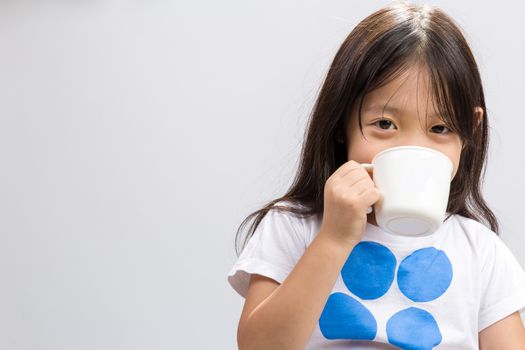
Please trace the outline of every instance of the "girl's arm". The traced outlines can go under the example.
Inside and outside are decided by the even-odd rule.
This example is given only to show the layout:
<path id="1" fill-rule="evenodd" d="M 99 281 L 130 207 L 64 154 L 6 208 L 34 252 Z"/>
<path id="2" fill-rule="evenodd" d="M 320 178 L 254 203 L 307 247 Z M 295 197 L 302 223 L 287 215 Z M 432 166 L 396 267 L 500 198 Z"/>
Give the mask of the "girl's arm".
<path id="1" fill-rule="evenodd" d="M 498 350 L 502 349 L 509 350 L 521 350 L 525 349 L 525 330 L 519 313 L 515 312 L 509 316 L 491 325 L 479 333 L 479 342 L 480 350 Z"/>
<path id="2" fill-rule="evenodd" d="M 252 275 L 248 292 L 238 328 L 237 339 L 240 350 L 271 349 L 304 349 L 317 323 L 331 291 L 343 265 L 352 249 L 359 242 L 338 241 L 321 231 L 312 242 L 287 278 L 280 285 L 274 280 L 258 275 Z"/>
<path id="3" fill-rule="evenodd" d="M 238 345 L 241 350 L 271 349 L 288 350 L 304 349 L 309 340 L 343 266 L 352 250 L 362 240 L 367 222 L 367 209 L 379 200 L 381 196 L 369 174 L 361 164 L 351 160 L 338 168 L 325 183 L 324 198 L 323 219 L 317 235 L 281 285 L 268 278 L 260 277 L 252 278 L 250 284 L 238 328 Z"/>

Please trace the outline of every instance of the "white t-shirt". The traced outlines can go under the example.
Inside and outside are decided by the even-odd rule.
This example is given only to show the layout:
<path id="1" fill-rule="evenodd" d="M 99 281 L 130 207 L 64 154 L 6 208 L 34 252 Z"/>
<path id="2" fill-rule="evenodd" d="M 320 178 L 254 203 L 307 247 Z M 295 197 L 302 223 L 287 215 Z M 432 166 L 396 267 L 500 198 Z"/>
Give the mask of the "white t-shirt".
<path id="1" fill-rule="evenodd" d="M 525 310 L 525 272 L 507 247 L 495 233 L 478 222 L 458 215 L 451 215 L 434 234 L 424 237 L 403 237 L 390 234 L 371 224 L 367 224 L 363 240 L 353 249 L 341 271 L 306 349 L 348 349 L 351 344 L 353 349 L 478 349 L 478 332 L 514 312 Z M 321 215 L 302 218 L 290 213 L 271 210 L 263 219 L 228 275 L 228 282 L 242 297 L 246 296 L 250 275 L 255 273 L 283 282 L 319 231 Z"/>

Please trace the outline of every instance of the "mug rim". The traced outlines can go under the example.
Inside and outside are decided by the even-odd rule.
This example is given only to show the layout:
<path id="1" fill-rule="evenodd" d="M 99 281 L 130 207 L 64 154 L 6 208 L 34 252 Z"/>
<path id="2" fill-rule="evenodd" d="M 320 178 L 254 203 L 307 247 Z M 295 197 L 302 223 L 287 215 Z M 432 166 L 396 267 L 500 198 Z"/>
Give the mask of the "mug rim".
<path id="1" fill-rule="evenodd" d="M 453 167 L 453 165 L 451 159 L 443 153 L 437 150 L 428 147 L 418 146 L 405 145 L 403 146 L 399 146 L 388 148 L 380 152 L 374 156 L 372 160 L 372 164 L 374 163 L 377 157 L 395 150 L 404 149 L 408 149 L 423 150 L 432 152 L 444 158 L 450 163 L 451 167 Z"/>

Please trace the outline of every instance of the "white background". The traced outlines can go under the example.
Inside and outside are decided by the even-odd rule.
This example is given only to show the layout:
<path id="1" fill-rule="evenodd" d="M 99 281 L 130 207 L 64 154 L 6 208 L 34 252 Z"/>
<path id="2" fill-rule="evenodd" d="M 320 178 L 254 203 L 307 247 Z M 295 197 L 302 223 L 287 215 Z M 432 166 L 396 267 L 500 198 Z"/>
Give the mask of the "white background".
<path id="1" fill-rule="evenodd" d="M 388 2 L 382 1 L 159 1 L 1 1 L 0 7 L 0 348 L 13 350 L 38 349 L 233 349 L 243 299 L 227 284 L 226 276 L 235 259 L 234 234 L 241 220 L 266 202 L 285 193 L 296 168 L 306 120 L 330 62 L 340 44 L 359 21 Z M 484 192 L 490 206 L 500 220 L 503 239 L 525 267 L 522 202 L 525 195 L 523 157 L 525 54 L 522 23 L 523 6 L 518 2 L 449 1 L 429 1 L 445 10 L 463 26 L 482 72 L 491 127 L 491 147 Z"/>

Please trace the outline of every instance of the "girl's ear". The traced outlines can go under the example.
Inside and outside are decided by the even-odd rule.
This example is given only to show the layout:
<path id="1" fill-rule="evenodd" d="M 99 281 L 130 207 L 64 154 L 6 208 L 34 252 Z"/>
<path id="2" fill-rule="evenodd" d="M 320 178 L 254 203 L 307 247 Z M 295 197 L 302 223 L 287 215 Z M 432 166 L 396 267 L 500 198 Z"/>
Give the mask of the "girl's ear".
<path id="1" fill-rule="evenodd" d="M 484 111 L 482 107 L 478 106 L 477 105 L 474 109 L 474 120 L 475 124 L 474 129 L 474 131 L 475 133 L 481 124 L 484 118 Z M 463 142 L 462 146 L 462 150 L 464 149 L 466 145 Z"/>
<path id="2" fill-rule="evenodd" d="M 482 107 L 481 107 L 478 106 L 474 108 L 474 112 L 475 126 L 476 130 L 479 127 L 484 117 L 484 111 Z"/>

